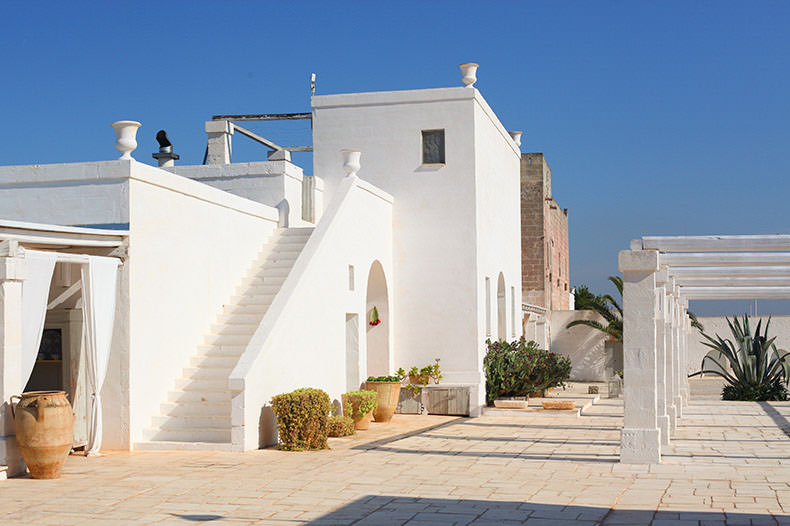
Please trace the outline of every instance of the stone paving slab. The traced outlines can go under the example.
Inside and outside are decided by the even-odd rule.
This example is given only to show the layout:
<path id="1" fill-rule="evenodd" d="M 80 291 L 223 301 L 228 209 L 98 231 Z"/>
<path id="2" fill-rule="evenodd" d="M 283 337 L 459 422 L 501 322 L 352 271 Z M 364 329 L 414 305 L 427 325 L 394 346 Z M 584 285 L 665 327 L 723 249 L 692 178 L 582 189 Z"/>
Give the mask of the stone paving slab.
<path id="1" fill-rule="evenodd" d="M 269 449 L 245 453 L 197 452 L 120 452 L 97 457 L 70 456 L 61 479 L 48 481 L 18 478 L 0 482 L 0 524 L 197 524 L 410 524 L 582 525 L 617 524 L 687 525 L 790 524 L 790 403 L 759 404 L 703 400 L 689 405 L 660 466 L 622 465 L 618 461 L 622 400 L 603 399 L 579 419 L 555 420 L 524 416 L 467 418 L 397 415 L 391 426 L 373 424 L 372 430 L 350 439 L 333 439 L 329 451 L 293 453 Z"/>

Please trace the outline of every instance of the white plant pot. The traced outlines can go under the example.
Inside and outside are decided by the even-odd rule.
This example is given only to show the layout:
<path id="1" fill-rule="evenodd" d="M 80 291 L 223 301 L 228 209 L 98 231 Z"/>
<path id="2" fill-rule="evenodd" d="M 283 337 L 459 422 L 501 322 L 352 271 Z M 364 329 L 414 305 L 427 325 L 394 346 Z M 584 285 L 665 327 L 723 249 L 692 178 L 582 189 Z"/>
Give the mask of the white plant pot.
<path id="1" fill-rule="evenodd" d="M 137 148 L 136 135 L 138 128 L 142 125 L 138 121 L 115 121 L 111 125 L 115 131 L 116 135 L 115 147 L 122 153 L 120 160 L 132 160 L 131 153 Z"/>
<path id="2" fill-rule="evenodd" d="M 523 132 L 517 131 L 510 131 L 512 132 L 508 132 L 515 144 L 519 147 L 521 146 L 521 140 Z"/>
<path id="3" fill-rule="evenodd" d="M 477 79 L 476 74 L 479 65 L 475 63 L 466 63 L 459 65 L 462 73 L 462 81 L 467 88 L 472 88 Z"/>
<path id="4" fill-rule="evenodd" d="M 347 174 L 347 176 L 355 176 L 361 167 L 360 160 L 362 151 L 357 149 L 343 149 L 341 152 L 343 159 L 343 168 Z"/>

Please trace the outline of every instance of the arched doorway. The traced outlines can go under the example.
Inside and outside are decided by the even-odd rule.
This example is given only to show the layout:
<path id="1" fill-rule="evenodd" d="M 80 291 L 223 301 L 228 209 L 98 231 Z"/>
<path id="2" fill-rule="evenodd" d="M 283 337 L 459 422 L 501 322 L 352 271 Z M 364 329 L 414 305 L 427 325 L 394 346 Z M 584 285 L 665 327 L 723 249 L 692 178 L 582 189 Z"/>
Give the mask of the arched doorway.
<path id="1" fill-rule="evenodd" d="M 497 338 L 500 340 L 507 340 L 507 325 L 506 302 L 506 291 L 503 273 L 500 273 L 498 278 L 497 289 Z"/>
<path id="2" fill-rule="evenodd" d="M 390 370 L 390 352 L 389 345 L 390 323 L 388 295 L 386 277 L 380 261 L 374 261 L 368 275 L 366 295 L 366 316 L 364 321 L 366 328 L 366 342 L 367 376 L 379 376 L 393 374 Z M 375 306 L 380 322 L 376 324 L 371 324 L 371 314 Z"/>

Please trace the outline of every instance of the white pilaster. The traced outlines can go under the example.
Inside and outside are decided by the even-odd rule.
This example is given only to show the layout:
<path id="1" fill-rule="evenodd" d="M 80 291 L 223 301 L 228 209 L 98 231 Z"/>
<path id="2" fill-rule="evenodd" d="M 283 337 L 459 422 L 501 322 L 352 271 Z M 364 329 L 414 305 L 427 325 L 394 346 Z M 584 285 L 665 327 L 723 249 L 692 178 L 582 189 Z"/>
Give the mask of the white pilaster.
<path id="1" fill-rule="evenodd" d="M 671 293 L 673 287 L 672 282 L 674 278 L 671 278 L 664 286 L 663 294 L 667 310 L 664 323 L 667 345 L 666 360 L 667 358 L 668 387 L 667 391 L 668 397 L 667 413 L 669 417 L 670 432 L 674 432 L 677 426 L 678 410 L 677 406 L 679 393 L 679 374 L 677 350 L 672 328 L 673 325 L 674 311 L 673 307 L 674 303 Z"/>
<path id="2" fill-rule="evenodd" d="M 680 355 L 682 388 L 681 389 L 681 396 L 684 408 L 688 406 L 690 396 L 690 392 L 688 376 L 688 340 L 690 336 L 690 321 L 688 317 L 688 300 L 684 298 L 680 300 L 680 312 L 679 335 L 681 352 Z"/>
<path id="3" fill-rule="evenodd" d="M 21 382 L 22 332 L 22 281 L 26 276 L 26 263 L 17 246 L 10 246 L 11 242 L 3 243 L 3 251 L 6 255 L 0 257 L 0 397 L 0 446 L 0 465 L 8 466 L 8 476 L 24 472 L 25 466 L 16 445 L 13 421 L 8 399 L 13 395 L 20 394 L 24 387 Z"/>
<path id="4" fill-rule="evenodd" d="M 670 419 L 667 412 L 668 390 L 668 372 L 666 368 L 666 358 L 670 350 L 667 341 L 665 330 L 666 297 L 662 286 L 668 278 L 666 269 L 661 269 L 656 275 L 657 292 L 656 297 L 657 302 L 656 317 L 656 357 L 657 397 L 657 418 L 658 426 L 661 431 L 661 445 L 669 445 L 670 433 Z"/>
<path id="5" fill-rule="evenodd" d="M 621 438 L 621 462 L 641 464 L 659 463 L 661 456 L 661 431 L 658 426 L 656 327 L 657 292 L 655 274 L 659 268 L 657 250 L 627 250 L 619 252 L 619 268 L 623 274 L 624 288 L 623 295 L 624 325 L 624 405 L 625 415 Z"/>
<path id="6" fill-rule="evenodd" d="M 216 121 L 205 121 L 205 130 L 208 135 L 208 143 L 207 164 L 231 164 L 232 147 L 231 142 L 234 129 L 231 122 L 222 120 Z"/>

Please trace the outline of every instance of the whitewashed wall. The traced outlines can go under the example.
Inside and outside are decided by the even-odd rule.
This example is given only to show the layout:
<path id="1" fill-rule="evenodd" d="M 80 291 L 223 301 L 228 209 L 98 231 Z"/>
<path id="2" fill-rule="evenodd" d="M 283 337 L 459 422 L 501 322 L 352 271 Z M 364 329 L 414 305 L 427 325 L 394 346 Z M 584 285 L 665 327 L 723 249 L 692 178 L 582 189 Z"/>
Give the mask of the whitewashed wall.
<path id="1" fill-rule="evenodd" d="M 491 287 L 490 318 L 492 340 L 501 339 L 512 341 L 521 330 L 521 270 L 520 153 L 517 147 L 483 98 L 477 97 L 474 104 L 476 223 L 477 295 L 478 301 L 476 362 L 480 373 L 485 355 L 486 324 L 485 277 L 489 278 Z M 501 272 L 504 276 L 505 294 L 505 334 L 499 334 L 498 279 Z M 478 390 L 478 405 L 485 405 L 485 389 Z M 481 374 L 481 384 L 484 388 L 485 377 Z"/>
<path id="2" fill-rule="evenodd" d="M 188 360 L 196 351 L 224 303 L 227 303 L 248 267 L 277 226 L 278 214 L 276 210 L 189 179 L 146 165 L 135 163 L 132 167 L 129 190 L 130 242 L 129 254 L 130 318 L 131 350 L 129 359 L 130 399 L 129 431 L 132 443 L 141 439 L 143 429 L 148 426 Z"/>
<path id="3" fill-rule="evenodd" d="M 374 261 L 380 261 L 389 283 L 392 283 L 392 197 L 362 180 L 345 178 L 338 186 L 322 218 L 231 375 L 230 386 L 233 392 L 232 407 L 232 440 L 235 450 L 247 450 L 274 443 L 276 439 L 271 412 L 268 408 L 273 395 L 302 387 L 316 387 L 326 390 L 334 400 L 346 390 L 345 356 L 346 352 L 346 313 L 358 313 L 360 351 L 359 378 L 367 378 L 365 332 L 368 328 L 366 316 L 366 287 L 368 272 Z M 397 320 L 392 316 L 373 330 L 389 329 L 397 326 Z M 354 290 L 349 290 L 348 265 L 354 265 L 355 283 Z"/>
<path id="4" fill-rule="evenodd" d="M 304 177 L 302 168 L 287 161 L 267 161 L 260 162 L 182 166 L 177 165 L 166 170 L 220 189 L 245 198 L 277 208 L 281 213 L 282 226 L 303 226 L 302 213 L 303 196 L 302 189 Z"/>
<path id="5" fill-rule="evenodd" d="M 122 224 L 128 223 L 128 175 L 133 161 L 106 161 L 100 162 L 13 166 L 0 166 L 0 219 L 62 225 Z"/>
<path id="6" fill-rule="evenodd" d="M 518 168 L 518 151 L 476 89 L 445 88 L 424 90 L 313 96 L 314 172 L 325 180 L 328 200 L 343 177 L 340 149 L 357 148 L 363 150 L 359 175 L 394 196 L 393 220 L 395 305 L 398 322 L 395 335 L 397 366 L 427 365 L 440 357 L 445 383 L 473 384 L 475 400 L 483 401 L 481 361 L 485 342 L 483 276 L 490 273 L 494 290 L 499 272 L 505 273 L 510 313 L 510 286 L 516 286 L 516 295 L 520 300 L 520 260 Z M 445 165 L 422 165 L 421 130 L 445 129 Z M 489 224 L 513 220 L 508 226 Z"/>
<path id="7" fill-rule="evenodd" d="M 775 343 L 778 348 L 790 350 L 790 315 L 783 315 L 779 316 L 770 316 L 769 337 L 777 336 Z M 690 374 L 700 370 L 702 358 L 711 349 L 700 343 L 705 339 L 693 328 L 689 340 L 687 371 Z M 706 333 L 712 336 L 717 334 L 723 338 L 732 340 L 732 335 L 725 317 L 720 316 L 712 317 L 698 317 L 699 321 L 703 324 Z M 763 319 L 763 326 L 768 320 L 769 316 L 749 317 L 754 329 L 758 320 Z"/>
<path id="8" fill-rule="evenodd" d="M 580 310 L 576 311 L 551 311 L 551 337 L 550 350 L 568 357 L 571 361 L 572 368 L 571 379 L 579 381 L 606 381 L 605 360 L 605 341 L 607 336 L 602 332 L 586 326 L 578 326 L 567 328 L 567 325 L 573 321 L 582 319 L 599 321 L 605 323 L 602 317 L 593 311 Z"/>

